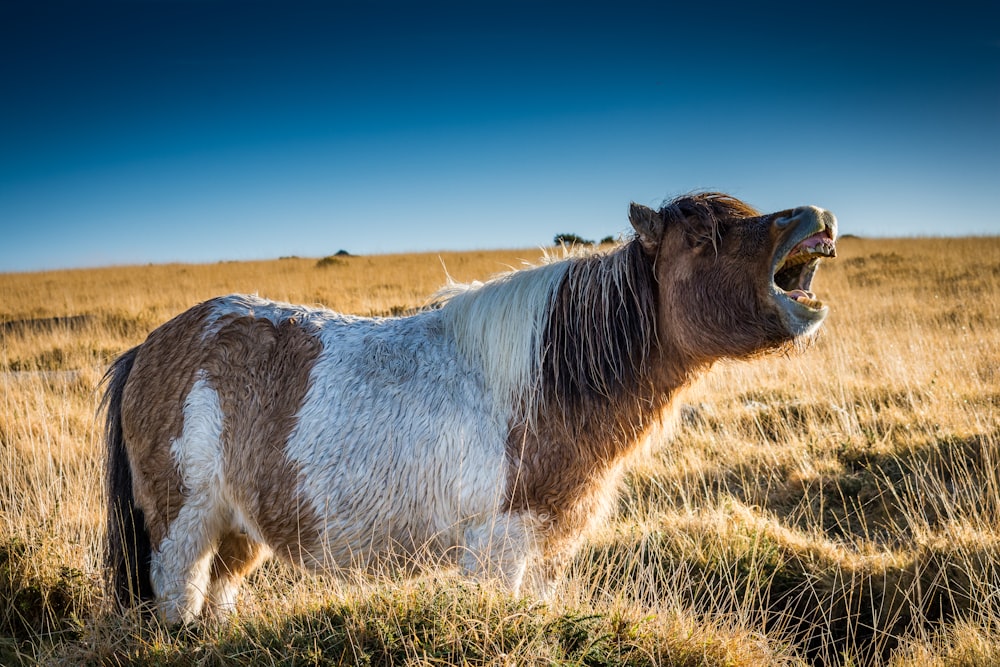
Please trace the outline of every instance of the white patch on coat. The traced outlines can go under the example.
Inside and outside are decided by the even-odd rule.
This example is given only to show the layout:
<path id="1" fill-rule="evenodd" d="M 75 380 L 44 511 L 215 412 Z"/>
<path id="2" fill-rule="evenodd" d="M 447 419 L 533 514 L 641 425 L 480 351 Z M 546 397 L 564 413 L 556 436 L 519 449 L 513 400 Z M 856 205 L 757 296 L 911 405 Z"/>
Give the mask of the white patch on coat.
<path id="1" fill-rule="evenodd" d="M 222 444 L 223 416 L 217 392 L 200 376 L 192 386 L 183 406 L 184 423 L 182 435 L 171 443 L 171 452 L 180 474 L 186 493 L 185 500 L 175 520 L 171 523 L 166 537 L 155 547 L 151 560 L 151 580 L 158 599 L 160 613 L 169 622 L 190 622 L 196 619 L 201 610 L 209 584 L 211 566 L 219 535 L 230 520 L 226 511 L 227 504 L 222 495 Z"/>
<path id="2" fill-rule="evenodd" d="M 312 371 L 311 384 L 286 451 L 300 469 L 300 492 L 310 500 L 323 525 L 316 526 L 317 544 L 305 545 L 309 566 L 332 569 L 373 565 L 379 557 L 392 554 L 457 557 L 455 549 L 464 546 L 466 528 L 494 519 L 504 500 L 506 475 L 505 444 L 508 424 L 484 409 L 492 400 L 482 371 L 459 354 L 442 321 L 442 311 L 429 311 L 410 318 L 377 320 L 346 318 L 333 313 L 317 311 L 308 320 L 318 327 L 323 349 Z"/>

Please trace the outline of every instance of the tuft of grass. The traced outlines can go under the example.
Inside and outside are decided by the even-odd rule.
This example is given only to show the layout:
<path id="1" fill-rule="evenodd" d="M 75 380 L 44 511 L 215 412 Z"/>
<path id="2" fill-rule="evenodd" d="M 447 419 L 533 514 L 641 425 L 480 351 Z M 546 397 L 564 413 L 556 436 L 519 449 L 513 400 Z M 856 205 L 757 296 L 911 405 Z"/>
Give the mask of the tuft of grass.
<path id="1" fill-rule="evenodd" d="M 683 514 L 672 511 L 644 524 L 620 523 L 601 540 L 591 542 L 574 564 L 576 577 L 588 579 L 589 602 L 597 606 L 620 601 L 620 592 L 625 590 L 631 603 L 654 608 L 666 598 L 704 615 L 736 618 L 796 644 L 811 661 L 826 664 L 848 654 L 868 665 L 890 658 L 901 637 L 924 635 L 945 624 L 1000 616 L 1000 541 L 981 535 L 932 535 L 906 550 L 852 546 L 789 528 L 775 518 L 764 518 L 751 508 L 730 501 L 714 508 Z"/>
<path id="2" fill-rule="evenodd" d="M 0 543 L 0 639 L 0 664 L 19 663 L 37 651 L 38 645 L 77 640 L 81 635 L 84 620 L 93 610 L 95 602 L 99 597 L 99 588 L 93 577 L 73 566 L 66 565 L 56 566 L 57 559 L 52 553 L 45 553 L 40 545 L 9 536 Z"/>

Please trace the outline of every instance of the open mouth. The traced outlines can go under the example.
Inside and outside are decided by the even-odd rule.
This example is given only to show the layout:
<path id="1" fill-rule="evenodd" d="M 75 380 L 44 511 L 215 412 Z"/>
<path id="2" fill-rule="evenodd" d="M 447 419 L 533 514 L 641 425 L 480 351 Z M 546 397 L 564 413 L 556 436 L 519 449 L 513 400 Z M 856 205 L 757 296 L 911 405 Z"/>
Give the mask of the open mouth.
<path id="1" fill-rule="evenodd" d="M 780 214 L 771 221 L 777 229 L 786 230 L 784 238 L 776 250 L 772 266 L 772 297 L 788 333 L 794 338 L 807 336 L 816 331 L 828 314 L 829 308 L 821 302 L 811 290 L 814 275 L 822 259 L 836 256 L 837 221 L 832 213 L 814 206 L 805 206 Z"/>
<path id="2" fill-rule="evenodd" d="M 810 289 L 813 277 L 822 257 L 836 257 L 836 251 L 832 229 L 826 227 L 794 244 L 784 256 L 778 259 L 774 269 L 773 281 L 779 295 L 784 297 L 808 310 L 821 311 L 827 309 Z"/>

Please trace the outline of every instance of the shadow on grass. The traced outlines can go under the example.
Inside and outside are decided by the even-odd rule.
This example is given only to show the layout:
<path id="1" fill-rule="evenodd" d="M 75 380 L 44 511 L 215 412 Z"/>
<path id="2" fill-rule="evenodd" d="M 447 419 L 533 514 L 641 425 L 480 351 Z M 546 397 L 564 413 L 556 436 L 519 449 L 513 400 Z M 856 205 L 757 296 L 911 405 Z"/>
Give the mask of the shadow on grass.
<path id="1" fill-rule="evenodd" d="M 698 665 L 799 665 L 798 660 L 761 647 L 759 642 L 746 642 L 734 651 L 738 639 L 707 623 L 670 623 L 647 615 L 553 609 L 461 581 L 440 584 L 390 585 L 298 613 L 261 618 L 237 618 L 226 627 L 161 630 L 148 622 L 144 625 L 107 618 L 96 632 L 100 637 L 80 644 L 63 658 L 76 663 L 147 666 L 158 665 L 355 665 L 582 665 L 620 667 L 647 665 L 690 667 Z"/>
<path id="2" fill-rule="evenodd" d="M 30 664 L 34 662 L 41 649 L 58 642 L 75 640 L 81 636 L 83 624 L 81 620 L 93 607 L 98 594 L 98 586 L 81 571 L 67 567 L 52 568 L 53 558 L 41 553 L 41 548 L 14 537 L 9 537 L 0 542 L 0 665 Z"/>
<path id="3" fill-rule="evenodd" d="M 946 623 L 996 617 L 1000 612 L 1000 544 L 963 544 L 941 539 L 929 544 L 917 544 L 910 551 L 861 554 L 831 543 L 812 544 L 800 535 L 771 523 L 743 523 L 744 518 L 734 513 L 728 526 L 707 522 L 700 527 L 690 525 L 639 532 L 586 548 L 574 567 L 591 578 L 592 604 L 599 606 L 626 590 L 640 604 L 651 606 L 668 599 L 708 618 L 734 617 L 745 627 L 757 628 L 775 640 L 785 639 L 813 665 L 884 664 L 903 639 L 930 635 Z"/>

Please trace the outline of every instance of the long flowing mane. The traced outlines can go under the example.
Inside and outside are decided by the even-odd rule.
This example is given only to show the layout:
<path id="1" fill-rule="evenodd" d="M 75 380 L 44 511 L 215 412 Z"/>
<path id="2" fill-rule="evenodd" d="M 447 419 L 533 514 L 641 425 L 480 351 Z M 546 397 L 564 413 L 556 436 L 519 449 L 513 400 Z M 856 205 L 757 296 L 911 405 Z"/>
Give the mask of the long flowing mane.
<path id="1" fill-rule="evenodd" d="M 484 283 L 451 286 L 438 295 L 444 318 L 462 354 L 481 367 L 492 389 L 497 416 L 508 415 L 511 409 L 522 409 L 529 420 L 542 401 L 556 401 L 566 407 L 579 407 L 593 401 L 637 392 L 647 374 L 649 357 L 657 338 L 655 261 L 635 238 L 609 252 L 568 258 L 540 266 L 507 273 Z M 716 245 L 721 226 L 729 219 L 758 215 L 757 211 L 737 198 L 718 192 L 704 192 L 679 197 L 664 204 L 658 211 L 667 225 L 682 225 L 690 237 Z"/>
<path id="2" fill-rule="evenodd" d="M 528 407 L 539 387 L 537 370 L 541 367 L 544 335 L 553 301 L 574 260 L 563 260 L 532 268 L 509 272 L 483 283 L 467 285 L 453 285 L 439 296 L 442 316 L 461 354 L 481 368 L 493 395 L 494 415 L 499 418 L 509 418 L 512 406 L 520 405 Z"/>
<path id="3" fill-rule="evenodd" d="M 452 287 L 444 298 L 442 312 L 461 352 L 481 366 L 493 390 L 498 407 L 521 409 L 528 420 L 542 401 L 554 400 L 567 405 L 636 389 L 643 375 L 656 335 L 656 297 L 652 261 L 635 239 L 611 251 L 582 257 L 572 257 L 537 267 L 508 273 L 480 285 Z"/>

